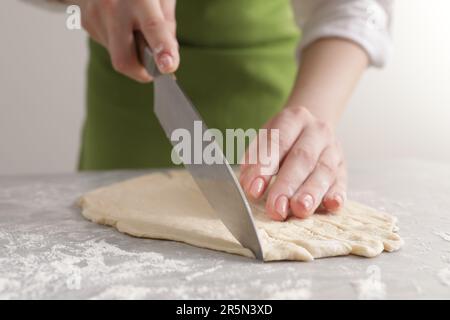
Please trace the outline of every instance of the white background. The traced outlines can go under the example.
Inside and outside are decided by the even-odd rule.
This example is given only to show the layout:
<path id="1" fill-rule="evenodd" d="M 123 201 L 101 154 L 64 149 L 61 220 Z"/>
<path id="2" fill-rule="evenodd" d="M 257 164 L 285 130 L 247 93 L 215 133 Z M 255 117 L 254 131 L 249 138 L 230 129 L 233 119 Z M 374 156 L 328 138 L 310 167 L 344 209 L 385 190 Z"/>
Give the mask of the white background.
<path id="1" fill-rule="evenodd" d="M 2 1 L 0 19 L 0 174 L 67 172 L 74 171 L 76 167 L 80 132 L 84 111 L 84 79 L 86 59 L 86 38 L 83 32 L 65 30 L 65 14 L 50 13 L 14 0 Z M 392 158 L 417 158 L 443 162 L 450 162 L 450 0 L 397 0 L 393 32 L 395 44 L 394 55 L 385 71 L 371 70 L 366 73 L 351 102 L 339 129 L 350 164 L 362 161 Z"/>

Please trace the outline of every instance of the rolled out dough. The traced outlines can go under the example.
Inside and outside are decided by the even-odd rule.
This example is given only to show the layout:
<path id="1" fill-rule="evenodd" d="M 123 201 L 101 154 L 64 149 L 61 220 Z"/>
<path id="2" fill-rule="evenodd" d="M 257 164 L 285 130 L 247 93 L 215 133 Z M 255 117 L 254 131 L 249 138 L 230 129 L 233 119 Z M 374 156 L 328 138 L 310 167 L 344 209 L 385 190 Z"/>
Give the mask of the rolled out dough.
<path id="1" fill-rule="evenodd" d="M 97 223 L 113 226 L 121 232 L 140 237 L 180 241 L 196 246 L 245 256 L 253 257 L 252 252 L 240 245 L 217 217 L 198 189 L 194 181 L 186 171 L 174 170 L 166 173 L 157 173 L 140 177 L 95 190 L 83 196 L 79 201 L 84 217 Z M 394 251 L 400 248 L 404 242 L 396 232 L 396 218 L 354 202 L 350 202 L 337 214 L 316 214 L 305 220 L 291 218 L 285 222 L 270 221 L 265 215 L 262 204 L 253 205 L 255 221 L 262 244 L 265 261 L 280 260 L 294 260 L 309 261 L 319 258 L 352 254 L 367 257 L 374 257 L 385 251 Z"/>

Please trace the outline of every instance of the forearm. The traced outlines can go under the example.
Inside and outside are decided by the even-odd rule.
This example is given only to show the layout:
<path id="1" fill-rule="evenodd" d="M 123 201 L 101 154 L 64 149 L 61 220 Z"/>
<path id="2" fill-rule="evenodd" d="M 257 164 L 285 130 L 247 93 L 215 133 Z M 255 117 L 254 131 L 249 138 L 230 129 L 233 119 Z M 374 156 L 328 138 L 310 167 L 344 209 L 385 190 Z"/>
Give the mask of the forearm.
<path id="1" fill-rule="evenodd" d="M 286 106 L 303 106 L 310 110 L 316 117 L 334 126 L 336 125 L 360 77 L 366 68 L 369 62 L 368 54 L 358 45 L 350 41 L 338 38 L 325 38 L 317 41 L 308 46 L 302 53 L 302 59 L 295 84 Z"/>

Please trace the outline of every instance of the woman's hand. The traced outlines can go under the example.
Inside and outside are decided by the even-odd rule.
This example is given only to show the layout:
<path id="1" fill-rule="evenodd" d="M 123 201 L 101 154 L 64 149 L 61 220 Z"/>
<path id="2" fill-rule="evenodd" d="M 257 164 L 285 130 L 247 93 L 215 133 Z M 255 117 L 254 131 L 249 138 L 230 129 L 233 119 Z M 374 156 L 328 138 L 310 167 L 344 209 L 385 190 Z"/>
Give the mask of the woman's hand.
<path id="1" fill-rule="evenodd" d="M 263 127 L 269 130 L 268 140 L 270 138 L 270 129 L 279 129 L 279 155 L 270 160 L 280 165 L 278 175 L 273 184 L 269 187 L 269 183 L 274 176 L 261 174 L 263 168 L 261 164 L 243 164 L 241 170 L 241 176 L 240 180 L 246 194 L 253 199 L 260 199 L 268 188 L 268 194 L 266 204 L 266 211 L 271 218 L 277 220 L 285 220 L 290 212 L 300 218 L 305 218 L 311 215 L 322 205 L 325 210 L 333 212 L 339 209 L 344 203 L 346 199 L 346 187 L 347 177 L 342 150 L 331 127 L 326 123 L 318 119 L 307 109 L 303 107 L 287 107 Z M 260 137 L 256 141 L 260 142 Z"/>
<path id="2" fill-rule="evenodd" d="M 359 78 L 367 67 L 369 61 L 367 53 L 356 43 L 340 38 L 324 38 L 314 42 L 302 51 L 302 58 L 297 78 L 286 106 L 308 106 L 306 107 L 287 107 L 274 118 L 266 124 L 265 129 L 279 129 L 279 155 L 274 154 L 268 157 L 280 167 L 276 181 L 269 187 L 269 183 L 274 177 L 267 174 L 266 159 L 258 164 L 243 165 L 240 181 L 249 198 L 260 199 L 268 187 L 266 210 L 269 216 L 276 220 L 285 220 L 290 212 L 297 217 L 304 218 L 314 213 L 320 206 L 327 211 L 335 211 L 342 207 L 346 199 L 347 175 L 342 150 L 336 139 L 333 128 L 337 123 Z M 255 141 L 259 149 L 272 144 L 266 141 L 263 145 L 257 143 L 264 140 L 259 139 Z M 269 133 L 267 140 L 273 139 Z"/>
<path id="3" fill-rule="evenodd" d="M 80 6 L 82 14 L 82 24 L 93 39 L 108 49 L 114 69 L 140 82 L 151 82 L 151 77 L 138 60 L 133 31 L 141 31 L 155 54 L 155 60 L 161 72 L 166 73 L 174 72 L 178 67 L 180 61 L 176 36 L 175 6 L 176 0 L 78 0 L 69 2 Z"/>

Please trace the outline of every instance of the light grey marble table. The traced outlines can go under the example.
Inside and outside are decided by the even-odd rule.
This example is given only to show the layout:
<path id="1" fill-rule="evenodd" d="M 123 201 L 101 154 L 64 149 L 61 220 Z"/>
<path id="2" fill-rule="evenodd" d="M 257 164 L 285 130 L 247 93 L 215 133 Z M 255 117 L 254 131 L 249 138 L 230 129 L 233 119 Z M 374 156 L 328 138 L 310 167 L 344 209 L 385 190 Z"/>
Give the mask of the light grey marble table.
<path id="1" fill-rule="evenodd" d="M 342 257 L 317 260 L 309 263 L 293 262 L 260 263 L 251 259 L 194 247 L 175 242 L 139 239 L 122 234 L 111 228 L 94 224 L 83 219 L 74 203 L 80 195 L 95 188 L 147 173 L 147 171 L 89 173 L 56 175 L 0 176 L 0 299 L 111 299 L 123 298 L 238 299 L 293 299 L 420 298 L 450 298 L 450 164 L 429 163 L 411 160 L 403 160 L 361 165 L 350 170 L 351 183 L 349 195 L 352 199 L 391 213 L 399 218 L 400 234 L 407 241 L 403 249 L 394 253 L 385 253 L 376 258 Z"/>

